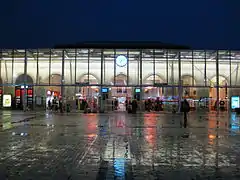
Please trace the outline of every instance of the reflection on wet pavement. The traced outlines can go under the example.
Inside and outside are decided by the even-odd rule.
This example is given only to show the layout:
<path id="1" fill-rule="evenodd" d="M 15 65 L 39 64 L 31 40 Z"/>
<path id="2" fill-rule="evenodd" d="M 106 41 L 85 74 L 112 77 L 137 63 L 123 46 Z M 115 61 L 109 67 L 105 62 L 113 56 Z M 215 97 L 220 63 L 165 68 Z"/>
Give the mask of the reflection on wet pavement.
<path id="1" fill-rule="evenodd" d="M 46 114 L 45 117 L 22 123 L 18 126 L 4 131 L 0 131 L 1 136 L 0 167 L 0 179 L 103 179 L 217 179 L 235 179 L 240 179 L 239 165 L 240 163 L 239 154 L 240 150 L 239 127 L 240 118 L 235 114 L 189 114 L 188 129 L 180 128 L 180 122 L 182 118 L 180 115 L 164 114 L 160 115 L 148 113 L 135 115 L 122 113 L 108 114 L 61 115 Z"/>

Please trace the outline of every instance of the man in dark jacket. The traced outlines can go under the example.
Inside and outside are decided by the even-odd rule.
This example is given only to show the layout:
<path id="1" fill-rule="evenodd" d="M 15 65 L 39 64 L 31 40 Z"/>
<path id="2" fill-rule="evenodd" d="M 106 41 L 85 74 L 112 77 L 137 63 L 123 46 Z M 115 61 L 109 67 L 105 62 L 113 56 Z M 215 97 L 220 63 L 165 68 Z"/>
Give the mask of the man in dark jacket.
<path id="1" fill-rule="evenodd" d="M 188 127 L 187 126 L 187 114 L 190 110 L 190 106 L 187 100 L 185 98 L 184 101 L 182 103 L 182 111 L 184 114 L 184 128 Z"/>

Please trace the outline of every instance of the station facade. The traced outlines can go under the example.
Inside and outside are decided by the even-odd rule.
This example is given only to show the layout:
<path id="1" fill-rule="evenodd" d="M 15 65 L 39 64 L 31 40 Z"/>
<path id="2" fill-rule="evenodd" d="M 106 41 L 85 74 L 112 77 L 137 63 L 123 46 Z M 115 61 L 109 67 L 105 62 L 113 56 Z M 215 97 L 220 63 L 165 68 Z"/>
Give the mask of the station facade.
<path id="1" fill-rule="evenodd" d="M 1 64 L 0 62 L 1 106 L 3 106 L 3 95 L 11 95 L 12 104 L 18 104 L 19 107 L 29 105 L 35 107 L 45 107 L 50 96 L 56 96 L 70 101 L 75 101 L 75 99 L 80 97 L 89 99 L 101 96 L 103 88 L 108 88 L 109 93 L 107 98 L 117 98 L 122 102 L 129 98 L 141 101 L 151 98 L 159 98 L 165 102 L 178 101 L 184 98 L 189 99 L 195 108 L 200 107 L 199 102 L 204 99 L 208 99 L 203 106 L 209 109 L 214 109 L 216 102 L 225 101 L 225 109 L 230 109 L 229 103 L 231 97 L 240 95 L 240 75 L 239 70 L 240 52 L 223 50 L 216 51 L 194 50 L 148 49 L 144 48 L 142 49 L 80 48 L 72 48 L 68 49 L 2 49 L 0 52 Z"/>

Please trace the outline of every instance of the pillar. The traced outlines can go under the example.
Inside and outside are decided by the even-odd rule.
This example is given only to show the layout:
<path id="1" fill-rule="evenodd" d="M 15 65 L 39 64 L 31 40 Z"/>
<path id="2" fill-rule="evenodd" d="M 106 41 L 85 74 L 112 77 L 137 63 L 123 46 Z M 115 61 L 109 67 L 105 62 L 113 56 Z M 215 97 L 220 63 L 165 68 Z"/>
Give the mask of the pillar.
<path id="1" fill-rule="evenodd" d="M 216 61 L 216 88 L 217 94 L 216 92 L 217 96 L 217 101 L 216 99 L 217 103 L 217 112 L 219 112 L 219 61 L 218 56 L 218 52 L 217 50 Z"/>
<path id="2" fill-rule="evenodd" d="M 141 88 L 140 95 L 140 100 L 143 100 L 144 97 L 143 92 L 144 94 L 143 89 L 144 91 L 142 84 L 143 84 L 142 77 L 142 50 L 140 50 L 139 63 L 138 61 L 139 65 L 139 69 L 140 79 L 139 78 L 140 82 L 140 90 Z"/>
<path id="3" fill-rule="evenodd" d="M 64 69 L 65 61 L 65 50 L 63 50 L 62 53 L 62 69 L 61 84 L 61 95 L 64 102 L 66 99 L 65 94 L 65 90 L 64 83 L 65 85 L 65 81 L 64 77 L 65 79 L 64 71 L 65 67 Z"/>
<path id="4" fill-rule="evenodd" d="M 24 91 L 23 106 L 23 111 L 26 111 L 27 109 L 27 87 L 26 89 L 27 81 L 27 51 L 25 48 L 25 52 L 24 65 Z"/>
<path id="5" fill-rule="evenodd" d="M 106 69 L 102 67 L 105 67 L 103 66 L 104 60 L 103 62 L 104 56 L 103 50 L 101 50 L 101 79 L 100 94 L 100 113 L 104 113 L 105 108 L 104 105 L 105 107 L 104 103 L 102 90 L 103 80 L 103 74 L 105 70 Z"/>
<path id="6" fill-rule="evenodd" d="M 182 83 L 183 85 L 181 78 L 181 57 L 180 59 L 181 56 L 179 51 L 178 53 L 178 80 L 179 78 L 178 87 L 179 87 L 178 90 L 178 95 L 179 99 L 178 97 L 179 102 L 178 100 L 179 106 L 178 112 L 179 110 L 179 113 L 181 108 L 182 94 Z"/>

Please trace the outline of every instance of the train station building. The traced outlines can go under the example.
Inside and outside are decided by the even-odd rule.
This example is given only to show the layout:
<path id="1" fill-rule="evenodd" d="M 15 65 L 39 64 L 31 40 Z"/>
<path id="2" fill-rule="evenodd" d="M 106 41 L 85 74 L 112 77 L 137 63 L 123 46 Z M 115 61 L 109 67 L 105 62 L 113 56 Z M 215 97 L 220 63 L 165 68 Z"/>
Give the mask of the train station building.
<path id="1" fill-rule="evenodd" d="M 123 45 L 102 44 L 98 45 L 89 44 L 81 47 L 59 47 L 52 49 L 4 49 L 0 50 L 0 81 L 1 107 L 7 106 L 3 95 L 11 96 L 11 104 L 19 108 L 23 106 L 42 107 L 47 106 L 47 102 L 54 96 L 69 101 L 74 101 L 77 99 L 97 99 L 105 93 L 107 93 L 106 99 L 117 98 L 120 104 L 129 99 L 137 99 L 140 101 L 148 99 L 160 98 L 166 105 L 184 98 L 188 99 L 195 109 L 200 108 L 199 101 L 205 100 L 201 108 L 214 109 L 216 101 L 224 101 L 226 111 L 231 108 L 229 104 L 232 96 L 240 96 L 240 78 L 239 68 L 240 56 L 240 51 L 220 50 L 193 50 L 186 48 L 179 48 L 171 49 L 159 46 L 139 45 L 136 46 L 127 44 Z"/>

